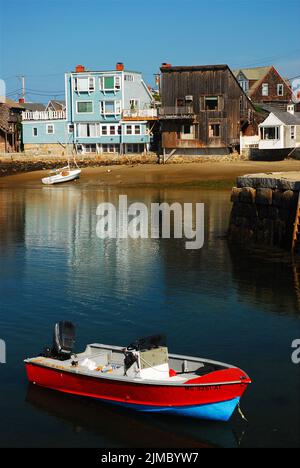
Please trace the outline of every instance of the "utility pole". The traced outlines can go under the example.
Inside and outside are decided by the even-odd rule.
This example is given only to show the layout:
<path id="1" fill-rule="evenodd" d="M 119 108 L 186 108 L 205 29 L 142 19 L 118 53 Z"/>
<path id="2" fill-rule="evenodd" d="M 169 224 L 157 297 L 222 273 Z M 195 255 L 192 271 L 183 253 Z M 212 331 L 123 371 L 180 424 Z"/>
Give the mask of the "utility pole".
<path id="1" fill-rule="evenodd" d="M 26 92 L 25 81 L 25 76 L 23 75 L 18 75 L 18 77 L 21 81 L 22 85 L 22 99 L 24 103 L 25 101 Z"/>

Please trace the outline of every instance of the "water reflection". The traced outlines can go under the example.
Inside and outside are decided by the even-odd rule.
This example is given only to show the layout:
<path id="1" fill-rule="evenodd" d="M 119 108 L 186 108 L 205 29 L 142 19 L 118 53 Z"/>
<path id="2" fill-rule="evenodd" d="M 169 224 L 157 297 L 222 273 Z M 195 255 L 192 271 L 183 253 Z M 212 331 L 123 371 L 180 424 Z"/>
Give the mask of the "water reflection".
<path id="1" fill-rule="evenodd" d="M 23 358 L 38 353 L 45 345 L 50 344 L 53 322 L 62 319 L 71 320 L 78 325 L 77 351 L 88 343 L 97 342 L 126 345 L 139 336 L 162 332 L 167 334 L 170 351 L 221 360 L 243 367 L 254 381 L 242 401 L 243 410 L 251 422 L 242 442 L 244 446 L 266 443 L 276 445 L 285 443 L 294 446 L 299 443 L 299 373 L 290 360 L 290 347 L 292 340 L 299 337 L 299 266 L 288 257 L 264 251 L 250 254 L 228 246 L 225 236 L 231 208 L 228 191 L 206 191 L 198 189 L 107 189 L 77 185 L 61 187 L 5 188 L 0 189 L 0 335 L 7 343 L 9 365 L 0 368 L 5 398 L 0 399 L 0 434 L 7 434 L 14 446 L 17 435 L 6 432 L 11 420 L 30 421 L 30 405 L 18 408 L 18 414 L 12 414 L 17 402 L 23 402 L 26 386 L 21 379 Z M 190 434 L 192 443 L 201 444 L 203 440 L 216 445 L 233 446 L 231 426 L 226 426 L 225 435 L 222 426 L 175 419 L 166 423 L 161 419 L 142 415 L 136 416 L 101 407 L 101 413 L 112 422 L 107 439 L 97 418 L 93 418 L 94 406 L 61 396 L 30 391 L 29 400 L 36 407 L 43 408 L 42 414 L 55 415 L 55 421 L 46 437 L 50 446 L 59 434 L 66 437 L 66 445 L 79 442 L 69 434 L 65 434 L 60 421 L 82 427 L 97 434 L 100 443 L 131 445 L 130 439 L 140 432 L 143 443 L 166 443 L 174 435 L 174 445 L 186 442 L 186 434 Z M 127 194 L 129 203 L 138 201 L 148 205 L 157 202 L 181 203 L 200 202 L 205 203 L 205 243 L 203 249 L 196 251 L 185 250 L 185 239 L 99 239 L 96 235 L 96 208 L 100 202 L 111 202 L 118 208 L 119 194 Z M 37 430 L 33 424 L 27 434 L 27 444 L 35 440 Z M 131 427 L 129 437 L 114 427 Z M 278 382 L 278 374 L 285 376 Z"/>
<path id="2" fill-rule="evenodd" d="M 249 251 L 238 248 L 240 247 L 229 247 L 232 267 L 232 278 L 240 297 L 250 302 L 256 307 L 262 303 L 266 304 L 271 311 L 281 313 L 299 314 L 300 310 L 300 264 L 298 260 L 287 253 L 279 250 L 271 249 L 257 249 Z"/>
<path id="3" fill-rule="evenodd" d="M 205 426 L 198 421 L 196 425 L 192 420 L 189 430 L 180 418 L 159 415 L 154 417 L 146 414 L 141 414 L 90 400 L 62 394 L 29 384 L 27 392 L 26 401 L 39 411 L 45 412 L 59 420 L 64 421 L 71 425 L 76 433 L 84 431 L 91 431 L 97 434 L 104 447 L 112 447 L 116 446 L 123 447 L 190 448 L 211 448 L 219 446 L 228 447 L 235 447 L 238 441 L 228 426 L 216 423 L 209 423 Z"/>

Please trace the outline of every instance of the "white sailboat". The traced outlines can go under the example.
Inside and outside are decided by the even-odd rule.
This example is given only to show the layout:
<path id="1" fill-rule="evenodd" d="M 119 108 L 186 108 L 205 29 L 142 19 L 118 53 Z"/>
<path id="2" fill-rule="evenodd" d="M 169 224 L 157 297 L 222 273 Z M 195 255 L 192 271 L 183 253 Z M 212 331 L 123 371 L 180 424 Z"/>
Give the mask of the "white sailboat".
<path id="1" fill-rule="evenodd" d="M 46 185 L 50 185 L 67 182 L 80 178 L 81 170 L 77 164 L 74 153 L 73 158 L 75 168 L 70 168 L 70 163 L 68 151 L 68 142 L 66 145 L 68 164 L 67 166 L 60 168 L 51 170 L 48 177 L 42 178 L 42 183 Z"/>
<path id="2" fill-rule="evenodd" d="M 51 170 L 49 176 L 44 178 L 42 178 L 42 183 L 48 185 L 56 184 L 71 181 L 79 178 L 81 173 L 81 169 L 76 164 L 77 168 L 75 169 L 71 169 L 69 163 L 68 166 L 66 166 L 62 168 Z"/>

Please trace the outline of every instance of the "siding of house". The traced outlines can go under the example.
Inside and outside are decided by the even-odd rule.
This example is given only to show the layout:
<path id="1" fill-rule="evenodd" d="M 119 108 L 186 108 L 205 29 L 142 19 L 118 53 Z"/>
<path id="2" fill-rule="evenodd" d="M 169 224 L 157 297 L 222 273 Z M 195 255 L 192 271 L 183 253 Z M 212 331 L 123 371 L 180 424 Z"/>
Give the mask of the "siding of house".
<path id="1" fill-rule="evenodd" d="M 173 149 L 227 148 L 239 145 L 241 118 L 253 112 L 252 105 L 227 66 L 198 67 L 162 67 L 162 108 L 175 107 L 177 99 L 183 99 L 187 96 L 192 96 L 193 115 L 189 121 L 178 118 L 162 119 L 162 148 Z M 179 135 L 182 127 L 185 123 L 195 126 L 194 139 L 182 139 Z M 219 101 L 218 110 L 205 110 L 205 97 L 218 96 Z M 213 137 L 209 136 L 209 125 L 220 124 L 220 137 Z"/>
<path id="2" fill-rule="evenodd" d="M 123 110 L 130 110 L 130 99 L 137 99 L 139 103 L 139 109 L 149 109 L 151 106 L 152 98 L 143 81 L 140 73 L 127 71 L 124 70 L 120 71 L 115 70 L 107 72 L 87 72 L 89 71 L 66 73 L 65 78 L 66 120 L 46 122 L 36 121 L 23 121 L 23 137 L 25 145 L 35 145 L 70 143 L 77 145 L 93 145 L 97 144 L 102 145 L 118 145 L 119 150 L 122 143 L 147 145 L 150 141 L 147 120 L 131 121 L 123 120 Z M 119 77 L 120 83 L 120 89 L 111 91 L 107 90 L 101 90 L 100 83 L 100 79 L 107 76 L 115 76 Z M 75 80 L 78 78 L 87 78 L 94 77 L 94 90 L 90 91 L 77 91 L 75 88 Z M 79 128 L 81 124 L 97 124 L 97 136 L 80 136 Z M 103 115 L 100 110 L 101 108 L 101 102 L 109 102 L 115 102 L 115 107 L 119 106 L 119 112 L 111 115 Z M 115 135 L 103 135 L 100 131 L 100 125 L 113 125 L 122 127 L 122 136 L 116 130 Z M 78 103 L 89 101 L 92 103 L 92 112 L 78 112 Z M 126 125 L 140 125 L 140 134 L 126 135 Z M 47 122 L 54 125 L 55 131 L 53 135 L 47 134 L 46 127 Z M 74 124 L 74 133 L 70 134 L 67 127 L 70 123 Z M 38 130 L 38 135 L 34 137 L 33 130 L 35 126 Z M 125 80 L 126 75 L 131 75 L 132 80 Z"/>
<path id="3" fill-rule="evenodd" d="M 261 102 L 266 103 L 278 104 L 278 108 L 282 103 L 282 108 L 286 109 L 286 104 L 291 101 L 292 97 L 292 90 L 278 73 L 274 67 L 272 67 L 265 77 L 260 80 L 254 87 L 254 88 L 250 90 L 249 95 L 252 101 L 257 103 Z M 267 82 L 269 90 L 268 96 L 262 96 L 262 84 Z M 283 87 L 283 95 L 279 97 L 277 90 L 277 85 L 282 83 Z"/>

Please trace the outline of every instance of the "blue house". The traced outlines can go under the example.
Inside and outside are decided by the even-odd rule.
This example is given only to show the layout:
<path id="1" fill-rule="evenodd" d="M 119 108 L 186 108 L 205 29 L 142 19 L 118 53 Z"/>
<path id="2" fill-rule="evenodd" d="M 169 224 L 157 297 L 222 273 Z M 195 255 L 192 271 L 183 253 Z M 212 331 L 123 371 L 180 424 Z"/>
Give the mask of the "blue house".
<path id="1" fill-rule="evenodd" d="M 78 153 L 117 153 L 122 154 L 147 152 L 149 148 L 153 121 L 157 120 L 157 111 L 153 106 L 153 99 L 139 72 L 125 70 L 122 63 L 118 63 L 115 70 L 109 71 L 88 71 L 82 65 L 77 66 L 75 72 L 65 73 L 65 110 L 50 110 L 39 112 L 23 112 L 22 124 L 23 128 L 23 141 L 25 151 L 34 151 L 57 154 L 65 151 L 66 147 L 70 147 Z"/>

